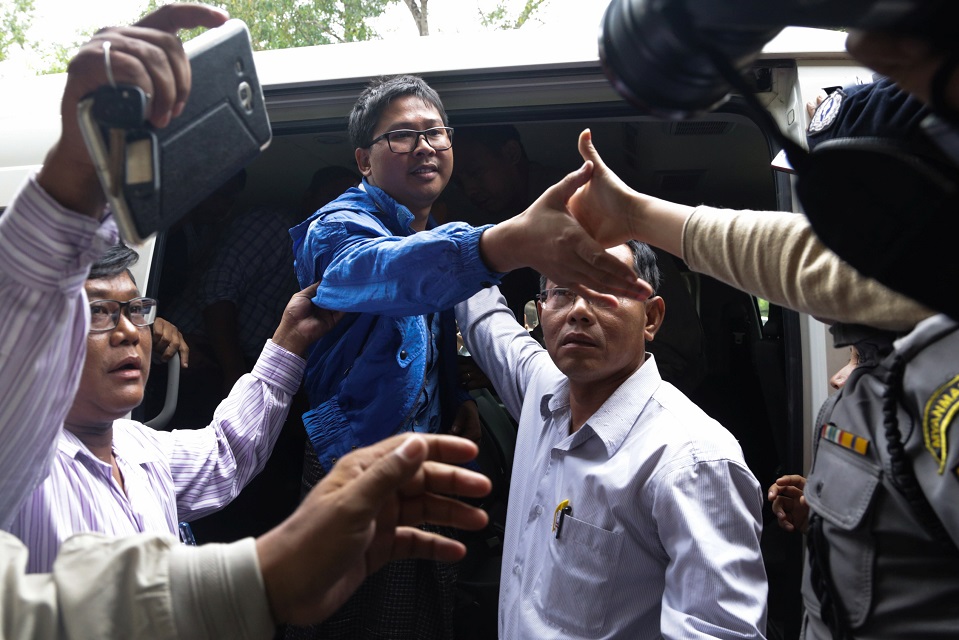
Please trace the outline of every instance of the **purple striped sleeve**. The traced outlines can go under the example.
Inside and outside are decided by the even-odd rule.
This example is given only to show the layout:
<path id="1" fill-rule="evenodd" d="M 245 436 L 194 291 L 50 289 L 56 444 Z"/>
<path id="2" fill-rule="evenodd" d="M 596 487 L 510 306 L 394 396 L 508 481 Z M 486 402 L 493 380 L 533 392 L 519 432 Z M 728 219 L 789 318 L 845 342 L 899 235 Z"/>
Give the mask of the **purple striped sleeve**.
<path id="1" fill-rule="evenodd" d="M 117 236 L 113 221 L 101 222 L 63 209 L 30 178 L 0 219 L 0 388 L 0 516 L 0 528 L 8 525 L 24 499 L 48 473 L 57 435 L 75 394 L 86 349 L 87 315 L 83 285 L 91 264 Z"/>
<path id="2" fill-rule="evenodd" d="M 223 508 L 261 471 L 271 453 L 288 414 L 290 402 L 299 385 L 305 366 L 305 360 L 285 350 L 268 340 L 252 372 L 241 377 L 234 386 L 230 394 L 217 408 L 211 426 L 196 430 L 178 430 L 168 434 L 156 434 L 165 440 L 176 490 L 178 517 L 182 520 L 193 520 Z"/>

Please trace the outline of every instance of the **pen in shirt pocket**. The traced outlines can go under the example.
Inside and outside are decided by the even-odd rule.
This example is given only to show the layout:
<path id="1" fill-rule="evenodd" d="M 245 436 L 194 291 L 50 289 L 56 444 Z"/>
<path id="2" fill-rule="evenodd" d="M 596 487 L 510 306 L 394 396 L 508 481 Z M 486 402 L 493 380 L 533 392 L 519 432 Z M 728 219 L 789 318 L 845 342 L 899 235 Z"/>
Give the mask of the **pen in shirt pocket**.
<path id="1" fill-rule="evenodd" d="M 552 529 L 550 530 L 555 531 L 555 536 L 558 540 L 560 536 L 565 517 L 572 515 L 572 507 L 569 500 L 567 499 L 560 502 L 554 511 Z"/>

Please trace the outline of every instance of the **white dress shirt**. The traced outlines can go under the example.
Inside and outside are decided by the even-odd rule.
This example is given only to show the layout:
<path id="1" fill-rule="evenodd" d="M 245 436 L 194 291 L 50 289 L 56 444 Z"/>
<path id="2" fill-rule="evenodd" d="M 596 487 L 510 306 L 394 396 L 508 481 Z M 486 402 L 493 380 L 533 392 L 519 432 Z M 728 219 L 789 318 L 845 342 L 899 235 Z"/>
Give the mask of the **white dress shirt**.
<path id="1" fill-rule="evenodd" d="M 760 547 L 762 497 L 760 487 L 744 461 L 740 446 L 729 432 L 661 378 L 652 355 L 575 434 L 570 434 L 569 384 L 547 354 L 516 321 L 494 287 L 457 306 L 457 320 L 471 354 L 493 382 L 509 412 L 520 417 L 509 499 L 499 601 L 499 634 L 502 639 L 597 638 L 761 638 L 765 634 L 767 585 Z M 567 500 L 572 512 L 563 517 L 559 537 L 553 529 L 555 510 Z"/>

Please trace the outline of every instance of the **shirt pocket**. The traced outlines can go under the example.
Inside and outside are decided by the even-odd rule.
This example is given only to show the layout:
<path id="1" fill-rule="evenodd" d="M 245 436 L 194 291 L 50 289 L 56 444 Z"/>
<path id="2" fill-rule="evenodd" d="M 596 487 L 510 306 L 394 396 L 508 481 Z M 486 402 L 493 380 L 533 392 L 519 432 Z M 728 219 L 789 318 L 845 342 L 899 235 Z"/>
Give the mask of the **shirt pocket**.
<path id="1" fill-rule="evenodd" d="M 808 478 L 805 493 L 808 504 L 823 520 L 823 531 L 828 542 L 827 548 L 816 552 L 828 554 L 829 572 L 853 629 L 862 624 L 870 609 L 873 596 L 873 570 L 876 552 L 874 537 L 871 533 L 871 513 L 881 479 L 881 470 L 873 460 L 823 439 L 819 443 L 813 468 Z M 806 592 L 806 606 L 816 612 L 820 609 L 818 600 L 809 588 Z"/>
<path id="2" fill-rule="evenodd" d="M 569 516 L 564 516 L 560 536 L 551 538 L 541 582 L 534 591 L 536 604 L 542 617 L 568 631 L 586 636 L 597 635 L 604 629 L 608 607 L 612 597 L 623 540 L 623 536 Z"/>

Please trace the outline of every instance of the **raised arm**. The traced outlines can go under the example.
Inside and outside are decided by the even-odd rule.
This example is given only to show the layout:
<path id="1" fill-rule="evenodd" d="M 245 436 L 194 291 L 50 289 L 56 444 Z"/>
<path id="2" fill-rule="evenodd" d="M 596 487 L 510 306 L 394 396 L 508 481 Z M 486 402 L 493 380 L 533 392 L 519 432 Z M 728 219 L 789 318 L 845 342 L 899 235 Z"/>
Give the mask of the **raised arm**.
<path id="1" fill-rule="evenodd" d="M 546 191 L 524 212 L 486 231 L 481 238 L 480 247 L 485 262 L 492 270 L 503 272 L 526 266 L 531 267 L 558 285 L 583 293 L 590 289 L 605 293 L 619 294 L 640 299 L 648 298 L 652 290 L 648 284 L 638 279 L 630 267 L 606 253 L 602 237 L 596 235 L 595 230 L 572 216 L 566 204 L 578 189 L 590 189 L 589 177 L 596 181 L 596 165 L 588 159 L 583 166 Z"/>
<path id="2" fill-rule="evenodd" d="M 579 135 L 579 148 L 582 155 L 595 165 L 593 179 L 570 199 L 570 209 L 587 230 L 603 245 L 610 246 L 634 239 L 649 243 L 685 260 L 690 268 L 777 304 L 812 315 L 826 322 L 848 322 L 895 330 L 906 330 L 934 312 L 861 274 L 818 241 L 805 216 L 783 212 L 732 211 L 702 207 L 695 208 L 666 201 L 637 192 L 626 185 L 606 165 L 595 148 L 588 130 Z"/>
<path id="3" fill-rule="evenodd" d="M 56 438 L 75 394 L 85 353 L 88 316 L 82 287 L 90 267 L 106 246 L 117 241 L 116 229 L 110 221 L 100 225 L 105 199 L 77 125 L 77 101 L 106 82 L 102 42 L 109 40 L 114 51 L 111 59 L 116 80 L 140 85 L 155 96 L 152 103 L 154 124 L 163 124 L 174 105 L 186 99 L 189 83 L 187 58 L 174 34 L 179 27 L 214 26 L 227 20 L 223 11 L 193 4 L 164 7 L 146 18 L 137 26 L 103 30 L 82 48 L 70 64 L 62 104 L 62 132 L 39 174 L 18 194 L 0 220 L 0 326 L 5 327 L 0 342 L 0 464 L 0 525 L 8 522 L 24 498 L 46 474 Z"/>
<path id="4" fill-rule="evenodd" d="M 165 126 L 182 111 L 190 92 L 190 69 L 188 59 L 176 34 L 180 29 L 219 26 L 228 19 L 227 14 L 217 8 L 196 4 L 182 4 L 175 7 L 162 7 L 132 26 L 103 29 L 81 47 L 69 64 L 67 81 L 61 106 L 62 129 L 60 138 L 48 154 L 37 179 L 41 187 L 64 207 L 85 215 L 98 217 L 102 215 L 105 199 L 79 129 L 77 115 L 77 104 L 87 94 L 108 83 L 105 64 L 104 42 L 108 42 L 112 73 L 115 82 L 140 86 L 149 97 L 147 108 L 150 123 L 157 127 Z"/>

